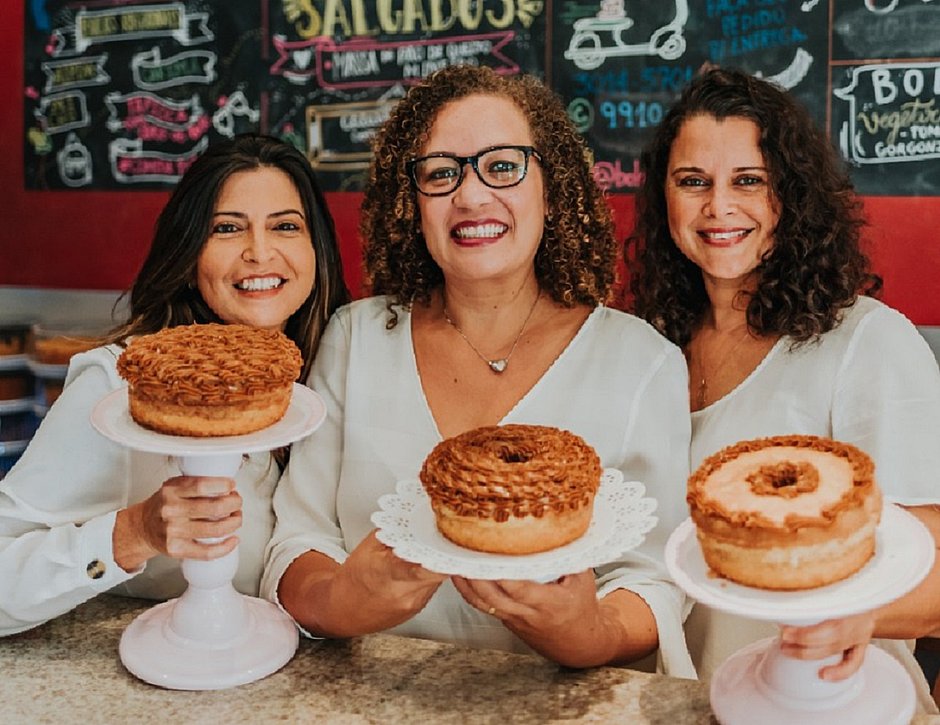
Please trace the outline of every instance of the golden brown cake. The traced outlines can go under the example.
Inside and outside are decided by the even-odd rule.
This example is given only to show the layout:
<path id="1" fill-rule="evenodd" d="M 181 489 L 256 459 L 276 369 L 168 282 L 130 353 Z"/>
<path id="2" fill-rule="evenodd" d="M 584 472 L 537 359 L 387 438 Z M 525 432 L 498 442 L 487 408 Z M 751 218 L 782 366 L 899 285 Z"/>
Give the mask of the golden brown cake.
<path id="1" fill-rule="evenodd" d="M 33 343 L 32 356 L 36 361 L 44 364 L 67 365 L 73 355 L 92 349 L 98 345 L 99 341 L 93 337 L 81 336 L 58 335 L 44 338 L 36 338 Z"/>
<path id="2" fill-rule="evenodd" d="M 174 327 L 132 339 L 117 361 L 118 373 L 129 383 L 128 396 L 131 417 L 142 426 L 166 434 L 208 437 L 246 434 L 269 426 L 282 418 L 288 407 L 293 385 L 302 367 L 301 354 L 293 342 L 280 332 L 258 329 L 240 325 L 206 324 Z"/>
<path id="3" fill-rule="evenodd" d="M 543 426 L 510 424 L 478 428 L 443 441 L 434 448 L 423 464 L 420 479 L 429 496 L 438 528 L 445 537 L 460 546 L 479 551 L 504 554 L 527 554 L 556 548 L 577 539 L 586 531 L 592 517 L 594 497 L 600 484 L 601 467 L 597 453 L 583 439 L 567 431 Z"/>
<path id="4" fill-rule="evenodd" d="M 874 464 L 865 453 L 851 445 L 820 437 L 791 435 L 739 442 L 707 458 L 689 479 L 687 499 L 706 563 L 715 573 L 742 584 L 765 589 L 788 590 L 814 588 L 842 580 L 860 569 L 875 553 L 875 530 L 882 510 L 882 497 L 874 479 Z"/>

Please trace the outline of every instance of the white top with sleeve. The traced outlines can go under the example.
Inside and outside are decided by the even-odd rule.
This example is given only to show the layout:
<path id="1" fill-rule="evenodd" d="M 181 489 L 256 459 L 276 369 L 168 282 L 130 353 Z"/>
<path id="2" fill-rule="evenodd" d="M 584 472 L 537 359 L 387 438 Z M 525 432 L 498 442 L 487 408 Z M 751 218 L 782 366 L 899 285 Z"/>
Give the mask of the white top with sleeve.
<path id="1" fill-rule="evenodd" d="M 111 539 L 117 511 L 150 496 L 167 479 L 181 474 L 175 460 L 167 456 L 132 451 L 103 437 L 92 426 L 89 415 L 99 400 L 126 384 L 116 373 L 116 360 L 122 348 L 108 345 L 74 356 L 70 364 L 63 392 L 50 409 L 22 457 L 0 483 L 0 605 L 0 636 L 28 629 L 68 611 L 103 591 L 156 599 L 178 596 L 186 586 L 177 560 L 156 556 L 137 572 L 127 573 L 115 563 Z M 270 453 L 258 453 L 244 461 L 236 477 L 243 504 L 243 525 L 239 532 L 239 567 L 233 583 L 240 592 L 257 595 L 264 549 L 273 527 L 271 497 L 280 473 Z M 99 579 L 90 576 L 104 567 Z"/>
<path id="2" fill-rule="evenodd" d="M 934 504 L 940 501 L 938 478 L 940 471 L 940 374 L 934 354 L 912 324 L 898 312 L 871 298 L 861 297 L 844 314 L 842 323 L 816 341 L 791 349 L 791 339 L 781 337 L 759 365 L 732 393 L 692 415 L 691 465 L 693 470 L 709 455 L 740 440 L 787 434 L 818 435 L 848 442 L 867 452 L 874 459 L 876 478 L 887 500 L 907 505 Z M 754 640 L 776 634 L 776 626 L 735 617 L 696 604 L 685 629 L 699 675 L 706 679 L 729 656 Z M 904 642 L 881 640 L 877 643 L 899 658 L 922 685 L 924 678 Z M 929 696 L 921 689 L 921 703 L 928 707 Z"/>
<path id="3" fill-rule="evenodd" d="M 276 601 L 278 583 L 291 561 L 309 550 L 319 551 L 340 563 L 373 529 L 370 518 L 381 495 L 394 492 L 398 480 L 416 478 L 427 454 L 442 439 L 427 404 L 420 381 L 412 345 L 410 312 L 399 309 L 398 325 L 387 331 L 386 297 L 374 297 L 343 306 L 333 317 L 321 341 L 309 384 L 325 398 L 328 415 L 322 428 L 293 447 L 292 458 L 273 499 L 277 522 L 267 559 L 261 594 Z M 621 469 L 627 480 L 641 480 L 658 503 L 659 524 L 640 547 L 613 564 L 596 570 L 599 597 L 619 587 L 636 592 L 648 603 L 657 620 L 663 669 L 676 676 L 694 676 L 682 636 L 681 624 L 688 610 L 684 594 L 670 581 L 663 564 L 663 547 L 670 532 L 685 515 L 684 491 L 688 470 L 688 439 L 687 374 L 682 353 L 638 318 L 600 306 L 592 312 L 572 341 L 538 382 L 500 422 L 556 426 L 577 433 L 596 449 L 604 466 Z M 447 581 L 418 615 L 390 631 L 400 634 L 479 647 L 519 651 L 531 651 L 496 619 L 471 608 Z"/>

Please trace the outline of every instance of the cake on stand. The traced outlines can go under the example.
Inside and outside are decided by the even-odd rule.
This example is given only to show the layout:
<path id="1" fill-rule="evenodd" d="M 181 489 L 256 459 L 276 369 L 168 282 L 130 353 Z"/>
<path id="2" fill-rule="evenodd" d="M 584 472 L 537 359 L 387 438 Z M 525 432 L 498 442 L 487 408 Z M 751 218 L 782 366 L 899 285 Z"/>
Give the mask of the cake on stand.
<path id="1" fill-rule="evenodd" d="M 276 671 L 291 659 L 298 644 L 298 631 L 293 621 L 273 603 L 238 593 L 231 584 L 238 567 L 238 548 L 224 557 L 210 561 L 183 560 L 181 567 L 188 586 L 181 597 L 159 604 L 138 616 L 125 630 L 120 641 L 120 657 L 126 668 L 140 679 L 165 688 L 185 690 L 207 690 L 222 689 L 252 682 Z M 308 436 L 323 422 L 326 408 L 317 393 L 302 385 L 294 384 L 290 405 L 282 420 L 260 431 L 240 436 L 204 438 L 166 435 L 142 428 L 129 417 L 126 388 L 115 391 L 99 401 L 92 413 L 91 422 L 102 435 L 135 450 L 177 456 L 182 474 L 235 477 L 245 453 L 272 450 Z"/>
<path id="2" fill-rule="evenodd" d="M 878 647 L 869 644 L 861 669 L 843 682 L 823 682 L 817 674 L 821 667 L 840 661 L 841 655 L 819 661 L 793 659 L 781 653 L 779 638 L 769 638 L 751 644 L 730 657 L 713 674 L 709 695 L 716 718 L 724 725 L 834 725 L 841 722 L 856 725 L 907 725 L 913 716 L 916 704 L 913 683 L 901 664 Z M 675 582 L 693 598 L 710 607 L 741 617 L 801 627 L 878 608 L 908 593 L 927 575 L 933 565 L 935 544 L 928 530 L 917 518 L 897 506 L 886 504 L 876 534 L 876 553 L 864 567 L 849 578 L 824 587 L 798 591 L 772 591 L 743 586 L 712 574 L 704 561 L 692 519 L 688 519 L 672 533 L 666 548 L 666 564 Z"/>

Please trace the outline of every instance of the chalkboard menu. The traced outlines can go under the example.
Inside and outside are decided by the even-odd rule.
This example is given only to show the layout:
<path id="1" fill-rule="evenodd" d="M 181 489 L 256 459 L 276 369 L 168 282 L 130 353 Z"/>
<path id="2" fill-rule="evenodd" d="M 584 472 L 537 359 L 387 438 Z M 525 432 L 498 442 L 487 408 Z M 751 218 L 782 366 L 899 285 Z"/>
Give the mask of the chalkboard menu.
<path id="1" fill-rule="evenodd" d="M 177 0 L 170 2 L 28 2 L 25 35 L 25 183 L 27 189 L 164 188 L 174 183 L 211 140 L 258 128 L 260 115 L 258 100 L 264 75 L 258 61 L 260 6 L 256 3 L 214 3 L 195 0 Z"/>
<path id="2" fill-rule="evenodd" d="M 568 101 L 568 113 L 589 140 L 597 158 L 595 176 L 604 188 L 613 191 L 634 189 L 640 182 L 639 159 L 641 150 L 682 86 L 706 63 L 737 67 L 773 79 L 790 89 L 824 119 L 828 45 L 828 8 L 825 4 L 771 0 L 708 0 L 693 3 L 686 0 L 658 0 L 640 3 L 608 0 L 600 2 L 565 2 L 553 19 L 553 60 L 551 81 Z"/>
<path id="3" fill-rule="evenodd" d="M 940 0 L 283 0 L 51 0 L 27 3 L 25 35 L 25 185 L 27 189 L 167 188 L 212 140 L 256 129 L 285 138 L 306 152 L 327 190 L 361 190 L 369 163 L 369 139 L 410 85 L 439 67 L 459 63 L 487 65 L 506 75 L 527 72 L 543 77 L 564 99 L 570 116 L 595 152 L 597 182 L 611 192 L 634 190 L 640 182 L 639 153 L 683 85 L 705 64 L 734 66 L 779 82 L 807 105 L 851 165 L 858 190 L 868 195 L 938 195 L 940 184 Z"/>
<path id="4" fill-rule="evenodd" d="M 831 135 L 852 165 L 857 189 L 868 194 L 928 196 L 940 194 L 940 30 L 940 3 L 929 0 L 866 0 L 862 2 L 835 0 L 832 28 Z"/>

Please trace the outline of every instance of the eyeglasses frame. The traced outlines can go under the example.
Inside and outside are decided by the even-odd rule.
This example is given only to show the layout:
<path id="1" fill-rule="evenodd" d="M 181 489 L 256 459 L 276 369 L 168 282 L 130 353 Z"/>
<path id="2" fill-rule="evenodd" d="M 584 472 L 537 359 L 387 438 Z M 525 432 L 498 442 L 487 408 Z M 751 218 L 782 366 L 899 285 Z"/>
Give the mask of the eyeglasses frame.
<path id="1" fill-rule="evenodd" d="M 465 168 L 469 164 L 480 181 L 489 188 L 498 189 L 511 188 L 520 184 L 527 176 L 530 157 L 535 157 L 537 161 L 542 162 L 542 158 L 538 151 L 531 145 L 502 144 L 485 148 L 470 156 L 461 156 L 445 152 L 440 152 L 408 160 L 405 167 L 416 191 L 425 196 L 434 197 L 446 196 L 455 192 L 463 183 L 465 176 Z M 489 183 L 484 179 L 479 169 L 478 163 L 481 156 L 491 152 L 506 149 L 512 149 L 520 151 L 524 154 L 523 171 L 519 179 L 509 184 L 496 186 Z M 415 171 L 417 164 L 432 158 L 445 158 L 452 159 L 459 163 L 459 175 L 453 188 L 444 192 L 425 192 L 419 186 Z"/>

